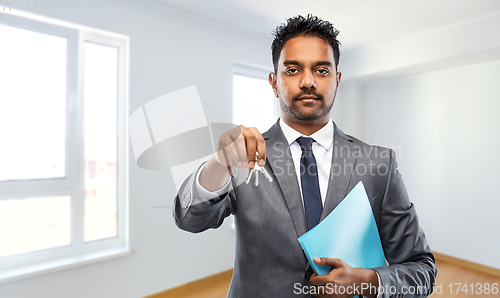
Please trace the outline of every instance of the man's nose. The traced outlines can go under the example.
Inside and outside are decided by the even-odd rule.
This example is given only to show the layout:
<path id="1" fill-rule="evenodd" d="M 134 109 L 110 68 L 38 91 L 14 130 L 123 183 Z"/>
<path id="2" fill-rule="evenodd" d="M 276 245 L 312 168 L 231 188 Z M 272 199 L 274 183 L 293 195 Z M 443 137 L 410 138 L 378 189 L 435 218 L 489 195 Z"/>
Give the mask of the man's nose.
<path id="1" fill-rule="evenodd" d="M 311 71 L 304 71 L 302 75 L 302 79 L 301 81 L 300 88 L 303 88 L 314 89 L 317 87 L 315 81 L 313 74 Z"/>

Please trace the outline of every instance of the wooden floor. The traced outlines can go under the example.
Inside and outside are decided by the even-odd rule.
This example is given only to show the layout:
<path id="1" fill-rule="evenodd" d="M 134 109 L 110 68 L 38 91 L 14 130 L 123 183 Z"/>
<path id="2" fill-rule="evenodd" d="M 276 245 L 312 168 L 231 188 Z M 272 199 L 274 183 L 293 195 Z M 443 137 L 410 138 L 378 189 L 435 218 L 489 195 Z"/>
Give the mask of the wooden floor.
<path id="1" fill-rule="evenodd" d="M 430 297 L 438 298 L 455 297 L 453 298 L 466 297 L 491 297 L 500 298 L 500 292 L 493 294 L 491 290 L 492 285 L 496 283 L 497 288 L 500 287 L 500 277 L 487 274 L 463 267 L 440 260 L 436 260 L 436 265 L 438 269 L 438 274 L 436 280 L 436 286 L 442 286 L 442 293 L 440 294 L 435 292 Z M 484 294 L 485 287 L 490 287 L 490 294 Z M 457 290 L 459 286 L 461 287 L 457 294 Z M 479 286 L 483 287 L 481 292 Z"/>
<path id="2" fill-rule="evenodd" d="M 225 281 L 221 281 L 211 286 L 204 287 L 203 289 L 195 290 L 188 294 L 182 297 L 185 298 L 201 298 L 199 297 L 208 298 L 225 298 L 227 294 L 229 287 L 230 283 L 230 279 L 229 279 Z"/>
<path id="3" fill-rule="evenodd" d="M 500 298 L 500 292 L 496 294 L 491 293 L 487 294 L 483 294 L 487 283 L 489 285 L 489 289 L 495 282 L 499 288 L 500 286 L 500 277 L 498 277 L 476 271 L 450 263 L 441 260 L 437 260 L 436 265 L 438 269 L 438 275 L 436 281 L 436 286 L 441 286 L 441 293 L 434 293 L 429 297 L 440 298 L 444 298 L 451 297 L 455 298 L 466 297 L 491 297 Z M 201 287 L 198 289 L 193 289 L 192 293 L 184 296 L 184 298 L 197 298 L 201 297 L 208 298 L 225 298 L 230 284 L 230 279 L 222 280 L 210 286 Z M 483 293 L 479 294 L 478 284 L 481 284 Z M 471 292 L 471 283 L 474 285 L 473 294 Z M 458 283 L 462 284 L 457 294 Z M 450 288 L 450 284 L 453 286 Z M 465 288 L 463 286 L 467 284 Z"/>

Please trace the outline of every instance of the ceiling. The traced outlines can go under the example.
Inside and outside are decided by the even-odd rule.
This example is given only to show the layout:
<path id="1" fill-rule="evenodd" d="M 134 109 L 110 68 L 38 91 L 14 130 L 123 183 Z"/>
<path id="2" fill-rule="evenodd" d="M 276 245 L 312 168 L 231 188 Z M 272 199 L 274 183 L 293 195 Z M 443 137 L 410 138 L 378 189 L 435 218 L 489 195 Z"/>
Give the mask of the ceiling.
<path id="1" fill-rule="evenodd" d="M 267 39 L 272 40 L 271 33 L 277 25 L 283 22 L 289 17 L 299 14 L 305 15 L 311 13 L 330 21 L 340 30 L 339 40 L 342 44 L 341 50 L 343 54 L 350 53 L 368 47 L 380 45 L 420 34 L 487 15 L 500 12 L 500 1 L 495 0 L 354 0 L 213 0 L 145 0 L 174 10 L 226 26 L 247 32 Z"/>

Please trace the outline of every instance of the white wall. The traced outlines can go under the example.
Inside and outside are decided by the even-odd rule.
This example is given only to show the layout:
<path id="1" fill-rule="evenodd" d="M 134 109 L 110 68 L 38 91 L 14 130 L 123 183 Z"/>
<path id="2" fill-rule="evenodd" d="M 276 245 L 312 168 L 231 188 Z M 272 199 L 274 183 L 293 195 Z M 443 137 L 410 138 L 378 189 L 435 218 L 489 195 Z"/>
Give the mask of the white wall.
<path id="1" fill-rule="evenodd" d="M 371 82 L 391 78 L 417 74 L 433 71 L 487 62 L 500 59 L 500 13 L 496 12 L 479 18 L 437 29 L 427 33 L 408 37 L 404 39 L 350 53 L 341 57 L 339 68 L 343 73 L 344 82 L 352 80 L 366 82 Z"/>
<path id="2" fill-rule="evenodd" d="M 138 1 L 94 0 L 81 1 L 67 0 L 52 2 L 52 10 L 41 15 L 130 36 L 130 111 L 163 94 L 192 85 L 197 85 L 208 122 L 231 122 L 231 96 L 232 62 L 236 60 L 271 67 L 270 41 L 265 40 Z M 130 160 L 130 239 L 133 252 L 131 256 L 0 285 L 0 298 L 90 298 L 109 297 L 132 298 L 143 297 L 194 280 L 229 269 L 233 267 L 235 233 L 231 230 L 228 222 L 218 229 L 195 235 L 179 230 L 174 224 L 170 209 L 154 209 L 149 206 L 171 205 L 175 194 L 175 187 L 170 173 L 141 170 L 136 166 L 132 154 Z"/>
<path id="3" fill-rule="evenodd" d="M 500 269 L 500 221 L 500 198 L 496 186 L 500 180 L 499 166 L 500 128 L 500 92 L 499 88 L 500 68 L 500 14 L 496 13 L 480 18 L 373 48 L 364 49 L 341 58 L 340 69 L 343 75 L 333 117 L 345 131 L 371 143 L 395 148 L 398 155 L 399 169 L 403 176 L 411 199 L 415 204 L 431 248 L 435 251 Z"/>
<path id="4" fill-rule="evenodd" d="M 364 136 L 367 142 L 400 147 L 399 166 L 411 198 L 415 204 L 432 250 L 493 267 L 500 268 L 500 220 L 500 197 L 497 187 L 500 180 L 500 91 L 499 87 L 500 61 L 493 62 L 364 85 L 363 92 Z"/>

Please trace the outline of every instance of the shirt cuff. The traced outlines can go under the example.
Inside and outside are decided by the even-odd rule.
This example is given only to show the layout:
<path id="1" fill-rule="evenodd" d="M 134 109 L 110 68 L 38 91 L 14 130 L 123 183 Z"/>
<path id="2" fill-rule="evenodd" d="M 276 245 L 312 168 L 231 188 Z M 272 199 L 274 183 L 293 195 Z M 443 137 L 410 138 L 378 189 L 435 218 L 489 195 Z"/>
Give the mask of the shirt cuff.
<path id="1" fill-rule="evenodd" d="M 381 284 L 381 282 L 379 273 L 375 271 L 377 275 L 379 288 L 381 286 L 380 282 Z M 381 293 L 377 292 L 377 294 L 376 298 L 380 298 L 381 297 Z M 366 296 L 361 296 L 366 298 L 368 297 Z"/>
<path id="2" fill-rule="evenodd" d="M 381 281 L 379 273 L 375 271 L 377 275 L 379 288 L 381 287 Z M 377 294 L 376 298 L 380 298 L 381 297 L 381 293 L 379 292 L 377 292 Z"/>
<path id="3" fill-rule="evenodd" d="M 201 172 L 205 166 L 206 164 L 206 163 L 201 166 L 196 174 L 195 183 L 197 192 L 200 200 L 208 204 L 213 204 L 221 200 L 218 198 L 229 191 L 229 188 L 231 179 L 229 179 L 225 185 L 221 188 L 219 190 L 213 191 L 209 191 L 204 188 L 199 181 L 200 176 Z"/>

